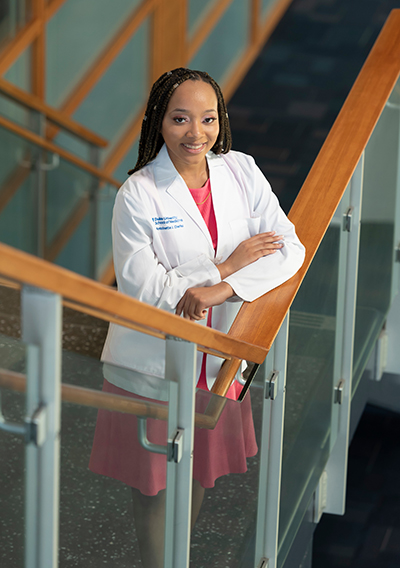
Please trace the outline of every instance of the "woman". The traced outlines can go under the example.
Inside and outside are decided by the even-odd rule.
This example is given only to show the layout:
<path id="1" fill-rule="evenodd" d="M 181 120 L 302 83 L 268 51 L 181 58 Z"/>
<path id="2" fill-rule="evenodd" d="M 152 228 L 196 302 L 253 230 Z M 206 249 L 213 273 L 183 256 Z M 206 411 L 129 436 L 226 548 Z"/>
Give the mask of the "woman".
<path id="1" fill-rule="evenodd" d="M 251 301 L 287 280 L 298 270 L 304 260 L 304 250 L 265 178 L 250 156 L 231 151 L 231 137 L 227 111 L 220 88 L 207 73 L 179 68 L 162 75 L 152 88 L 142 126 L 138 162 L 117 194 L 112 225 L 114 262 L 119 290 L 138 299 L 186 318 L 227 332 L 243 300 Z M 165 485 L 164 474 L 157 475 L 162 468 L 161 456 L 142 451 L 140 458 L 131 457 L 141 452 L 134 439 L 136 434 L 135 417 L 100 411 L 90 466 L 93 471 L 118 478 L 133 487 L 134 511 L 143 564 L 152 567 L 162 565 L 163 531 L 156 528 L 163 520 Z M 193 523 L 200 508 L 205 487 L 212 487 L 216 478 L 227 473 L 246 471 L 246 459 L 257 452 L 249 400 L 247 396 L 234 412 L 225 409 L 216 430 L 196 432 L 194 456 Z M 121 394 L 134 393 L 140 397 L 164 399 L 158 385 L 165 369 L 165 346 L 162 340 L 111 324 L 102 357 L 105 362 L 124 367 L 120 369 L 105 364 L 105 391 Z M 198 357 L 198 388 L 210 390 L 221 365 L 220 358 L 207 355 Z M 157 424 L 151 425 L 149 419 L 149 438 L 156 443 L 163 443 Z M 227 393 L 230 398 L 237 399 L 241 386 L 235 381 Z M 130 436 L 121 435 L 129 428 Z M 124 445 L 129 438 L 129 449 Z"/>

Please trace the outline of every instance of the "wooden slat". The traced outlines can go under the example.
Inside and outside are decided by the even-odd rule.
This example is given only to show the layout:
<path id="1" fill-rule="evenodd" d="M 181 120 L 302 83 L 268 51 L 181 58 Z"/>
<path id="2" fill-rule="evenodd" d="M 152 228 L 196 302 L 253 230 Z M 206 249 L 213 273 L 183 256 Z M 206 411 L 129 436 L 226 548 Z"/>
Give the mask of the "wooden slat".
<path id="1" fill-rule="evenodd" d="M 291 279 L 252 303 L 244 303 L 229 332 L 230 336 L 244 339 L 269 350 L 327 229 L 383 109 L 400 75 L 400 10 L 393 10 L 381 32 L 326 140 L 290 212 L 289 217 L 296 227 L 297 234 L 306 248 L 306 259 L 299 272 Z M 215 391 L 223 393 L 230 382 L 237 363 L 233 362 L 223 367 L 215 384 Z"/>
<path id="2" fill-rule="evenodd" d="M 31 109 L 35 110 L 43 114 L 51 121 L 61 127 L 65 130 L 99 147 L 107 147 L 108 141 L 94 133 L 68 117 L 68 116 L 56 109 L 46 104 L 38 97 L 26 92 L 4 79 L 0 78 L 0 91 L 6 95 Z"/>
<path id="3" fill-rule="evenodd" d="M 45 0 L 31 0 L 33 17 L 39 21 L 41 25 L 40 27 L 40 31 L 32 44 L 32 93 L 41 100 L 45 100 L 45 27 L 44 18 Z"/>
<path id="4" fill-rule="evenodd" d="M 0 125 L 10 131 L 40 147 L 53 153 L 57 154 L 64 159 L 81 169 L 95 176 L 101 181 L 108 183 L 116 187 L 120 186 L 119 182 L 106 174 L 101 170 L 49 141 L 30 131 L 12 122 L 5 118 L 0 116 Z"/>
<path id="5" fill-rule="evenodd" d="M 125 321 L 140 326 L 145 334 L 148 329 L 184 339 L 221 354 L 261 363 L 267 354 L 265 349 L 232 339 L 223 333 L 201 326 L 165 311 L 138 301 L 99 283 L 38 258 L 0 243 L 0 275 L 13 280 L 57 293 L 63 297 L 76 303 L 90 307 L 119 318 L 122 325 Z"/>
<path id="6" fill-rule="evenodd" d="M 187 7 L 187 0 L 170 0 L 158 2 L 155 8 L 152 20 L 151 59 L 151 84 L 164 72 L 179 67 L 184 66 L 186 53 Z"/>

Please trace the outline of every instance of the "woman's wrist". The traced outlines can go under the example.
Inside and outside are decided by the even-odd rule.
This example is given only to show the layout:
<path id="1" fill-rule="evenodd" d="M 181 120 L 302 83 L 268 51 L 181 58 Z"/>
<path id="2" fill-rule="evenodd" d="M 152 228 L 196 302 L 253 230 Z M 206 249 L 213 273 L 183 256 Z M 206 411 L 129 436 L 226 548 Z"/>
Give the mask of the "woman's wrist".
<path id="1" fill-rule="evenodd" d="M 220 273 L 221 281 L 225 280 L 224 279 L 232 274 L 232 272 L 230 269 L 228 261 L 230 259 L 227 259 L 227 260 L 217 265 L 216 266 Z"/>
<path id="2" fill-rule="evenodd" d="M 220 294 L 224 301 L 231 297 L 235 295 L 235 294 L 230 284 L 224 281 L 221 281 L 221 282 L 215 285 L 215 286 Z"/>

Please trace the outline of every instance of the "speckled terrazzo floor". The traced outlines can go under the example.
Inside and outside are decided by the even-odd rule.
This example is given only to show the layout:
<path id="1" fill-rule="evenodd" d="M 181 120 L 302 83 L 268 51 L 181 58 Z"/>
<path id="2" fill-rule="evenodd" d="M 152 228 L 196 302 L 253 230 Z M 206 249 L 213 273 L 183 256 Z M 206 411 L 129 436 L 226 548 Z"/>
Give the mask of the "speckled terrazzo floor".
<path id="1" fill-rule="evenodd" d="M 390 9 L 400 7 L 400 2 L 392 0 L 295 0 L 229 105 L 235 148 L 252 154 L 270 181 L 285 210 L 289 210 L 346 96 Z M 60 568 L 111 566 L 135 568 L 140 566 L 133 525 L 129 491 L 123 484 L 89 473 L 87 466 L 97 412 L 65 404 L 63 408 L 62 461 L 60 523 Z M 247 475 L 235 475 L 219 480 L 214 490 L 208 492 L 192 539 L 191 565 L 196 568 L 246 568 L 251 565 L 251 551 L 257 487 L 258 461 L 257 456 L 250 461 Z M 0 568 L 21 568 L 23 564 L 23 477 L 24 452 L 21 440 L 0 433 Z M 76 318 L 72 311 L 67 311 L 64 326 L 64 371 L 69 381 L 100 388 L 102 377 L 97 359 L 105 333 L 105 324 L 89 317 Z M 384 473 L 371 469 L 372 457 L 368 455 L 368 427 L 363 448 L 364 456 L 349 477 L 361 475 L 365 468 L 374 475 L 367 477 L 364 494 L 360 484 L 355 483 L 357 493 L 355 509 L 368 509 L 372 482 L 375 502 L 380 502 L 378 534 L 383 534 L 380 546 L 391 552 L 391 556 L 381 554 L 372 566 L 387 568 L 400 565 L 396 547 L 398 528 L 397 493 L 379 493 Z M 7 290 L 0 299 L 0 363 L 16 369 L 23 369 L 24 348 L 17 343 L 19 324 L 17 295 Z M 335 518 L 330 517 L 328 529 L 316 534 L 317 552 L 314 561 L 317 568 L 368 565 L 352 562 L 347 540 L 335 537 L 335 530 L 347 535 L 349 525 L 339 529 Z M 23 416 L 23 396 L 3 391 L 2 402 L 7 418 L 18 420 Z M 371 515 L 357 515 L 359 523 L 351 528 L 368 544 L 376 534 L 375 525 L 371 523 Z M 255 390 L 252 400 L 257 434 L 260 428 L 261 394 Z M 385 420 L 373 413 L 369 423 L 371 429 Z M 385 526 L 385 511 L 396 519 Z M 397 478 L 392 474 L 387 479 L 391 484 Z M 390 467 L 397 467 L 395 459 Z"/>

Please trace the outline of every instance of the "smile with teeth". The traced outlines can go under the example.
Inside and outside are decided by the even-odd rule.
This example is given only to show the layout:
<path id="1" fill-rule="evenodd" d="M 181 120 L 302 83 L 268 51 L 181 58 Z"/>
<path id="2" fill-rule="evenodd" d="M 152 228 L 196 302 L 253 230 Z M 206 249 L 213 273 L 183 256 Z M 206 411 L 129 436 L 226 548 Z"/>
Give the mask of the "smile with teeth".
<path id="1" fill-rule="evenodd" d="M 193 144 L 183 143 L 183 145 L 187 150 L 192 151 L 198 151 L 202 150 L 205 145 L 205 143 L 197 144 Z"/>

